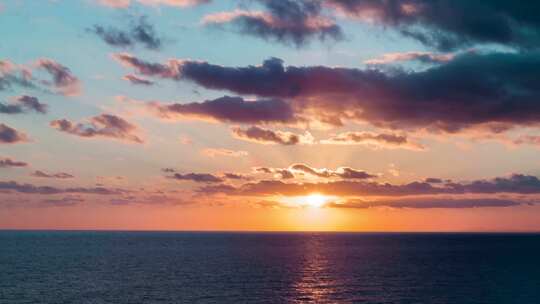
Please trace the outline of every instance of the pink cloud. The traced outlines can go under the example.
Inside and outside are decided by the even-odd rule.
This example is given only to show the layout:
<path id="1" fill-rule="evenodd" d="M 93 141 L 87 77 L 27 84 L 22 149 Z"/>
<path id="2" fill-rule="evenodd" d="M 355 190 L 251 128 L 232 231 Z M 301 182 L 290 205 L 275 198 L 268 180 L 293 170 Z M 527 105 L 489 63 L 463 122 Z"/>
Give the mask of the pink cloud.
<path id="1" fill-rule="evenodd" d="M 404 52 L 400 53 L 391 53 L 383 54 L 382 56 L 364 61 L 365 64 L 377 65 L 395 63 L 395 62 L 412 61 L 418 61 L 424 63 L 443 63 L 451 60 L 456 56 L 453 54 L 437 54 L 429 52 Z"/>
<path id="2" fill-rule="evenodd" d="M 115 8 L 125 8 L 129 7 L 132 3 L 137 2 L 143 5 L 153 6 L 164 5 L 168 6 L 185 7 L 194 6 L 208 3 L 212 0 L 132 0 L 98 0 L 97 3 L 101 5 L 110 7 Z"/>

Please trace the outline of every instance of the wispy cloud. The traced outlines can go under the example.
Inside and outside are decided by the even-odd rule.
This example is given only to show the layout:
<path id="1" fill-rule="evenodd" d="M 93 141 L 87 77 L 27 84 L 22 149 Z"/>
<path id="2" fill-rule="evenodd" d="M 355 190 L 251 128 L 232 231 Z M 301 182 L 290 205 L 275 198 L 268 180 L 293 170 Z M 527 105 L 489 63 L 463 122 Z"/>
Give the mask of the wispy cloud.
<path id="1" fill-rule="evenodd" d="M 37 170 L 32 173 L 32 176 L 40 178 L 45 178 L 64 179 L 69 179 L 74 178 L 74 176 L 68 173 L 63 172 L 53 173 L 47 173 L 43 171 L 39 170 Z"/>
<path id="2" fill-rule="evenodd" d="M 95 25 L 87 31 L 94 33 L 110 46 L 124 48 L 130 48 L 140 44 L 147 49 L 154 50 L 159 50 L 162 46 L 162 39 L 157 34 L 153 25 L 149 23 L 146 16 L 142 16 L 131 20 L 130 25 L 128 29 L 120 29 L 113 27 L 107 27 L 100 25 Z"/>
<path id="3" fill-rule="evenodd" d="M 307 131 L 303 134 L 295 134 L 291 132 L 279 131 L 275 131 L 255 126 L 253 126 L 246 129 L 238 128 L 233 128 L 232 131 L 233 134 L 236 138 L 252 142 L 263 144 L 297 145 L 298 144 L 313 144 L 314 140 L 313 136 Z"/>
<path id="4" fill-rule="evenodd" d="M 0 114 L 19 114 L 24 113 L 30 111 L 34 111 L 41 114 L 45 114 L 47 111 L 47 105 L 39 102 L 39 98 L 26 95 L 21 95 L 23 96 L 16 97 L 12 103 L 0 103 Z"/>
<path id="5" fill-rule="evenodd" d="M 344 37 L 341 27 L 331 19 L 322 15 L 320 1 L 298 0 L 265 0 L 260 2 L 266 7 L 266 11 L 250 11 L 238 9 L 233 11 L 215 13 L 207 15 L 202 20 L 203 24 L 223 27 L 228 26 L 244 34 L 299 47 L 306 45 L 308 42 L 314 39 L 339 41 Z"/>
<path id="6" fill-rule="evenodd" d="M 2 123 L 0 123 L 0 144 L 11 144 L 23 142 L 27 142 L 28 141 L 28 137 L 23 133 Z"/>
<path id="7" fill-rule="evenodd" d="M 28 165 L 28 163 L 20 161 L 17 161 L 10 158 L 4 158 L 0 157 L 0 168 L 19 167 L 27 167 Z"/>
<path id="8" fill-rule="evenodd" d="M 214 158 L 215 157 L 221 156 L 232 157 L 243 157 L 248 155 L 250 154 L 246 151 L 239 150 L 241 151 L 239 151 L 221 148 L 206 148 L 201 151 L 202 154 L 208 157 Z"/>
<path id="9" fill-rule="evenodd" d="M 86 138 L 103 137 L 116 139 L 129 142 L 139 143 L 143 143 L 143 141 L 140 137 L 136 135 L 137 127 L 120 117 L 109 114 L 100 114 L 102 115 L 95 116 L 89 119 L 87 123 L 74 123 L 65 119 L 51 121 L 50 125 L 57 130 L 81 137 Z"/>

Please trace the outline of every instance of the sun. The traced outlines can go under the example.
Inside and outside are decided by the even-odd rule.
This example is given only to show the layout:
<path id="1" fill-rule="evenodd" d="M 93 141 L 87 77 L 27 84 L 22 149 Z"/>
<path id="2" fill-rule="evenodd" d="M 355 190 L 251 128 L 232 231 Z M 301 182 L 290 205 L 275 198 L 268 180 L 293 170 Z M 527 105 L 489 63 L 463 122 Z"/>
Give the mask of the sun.
<path id="1" fill-rule="evenodd" d="M 318 193 L 312 193 L 307 195 L 297 196 L 289 196 L 281 197 L 277 198 L 277 201 L 281 202 L 283 205 L 291 207 L 302 207 L 317 208 L 321 208 L 330 202 L 337 200 L 337 196 L 329 196 Z"/>
<path id="2" fill-rule="evenodd" d="M 326 196 L 320 194 L 315 193 L 304 197 L 304 204 L 311 207 L 319 208 L 323 206 L 328 202 L 330 198 Z"/>

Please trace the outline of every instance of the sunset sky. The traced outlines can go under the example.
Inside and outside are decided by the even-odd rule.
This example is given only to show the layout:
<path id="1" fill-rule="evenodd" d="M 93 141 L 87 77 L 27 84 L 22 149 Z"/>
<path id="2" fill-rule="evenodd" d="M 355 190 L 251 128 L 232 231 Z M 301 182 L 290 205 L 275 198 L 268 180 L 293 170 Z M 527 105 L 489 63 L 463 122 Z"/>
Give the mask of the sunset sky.
<path id="1" fill-rule="evenodd" d="M 540 77 L 540 3 L 504 1 L 343 0 L 0 0 L 0 229 L 235 230 L 410 231 L 540 231 Z"/>

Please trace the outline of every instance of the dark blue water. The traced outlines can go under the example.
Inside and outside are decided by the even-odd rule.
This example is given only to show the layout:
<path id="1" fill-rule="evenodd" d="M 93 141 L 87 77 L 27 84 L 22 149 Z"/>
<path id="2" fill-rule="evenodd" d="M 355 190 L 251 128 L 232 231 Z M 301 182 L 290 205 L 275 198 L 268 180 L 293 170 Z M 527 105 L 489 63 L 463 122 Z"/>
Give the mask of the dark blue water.
<path id="1" fill-rule="evenodd" d="M 0 303 L 458 303 L 540 303 L 540 235 L 526 234 L 341 234 L 309 233 L 288 234 L 232 233 L 73 232 L 22 232 L 0 231 Z"/>

